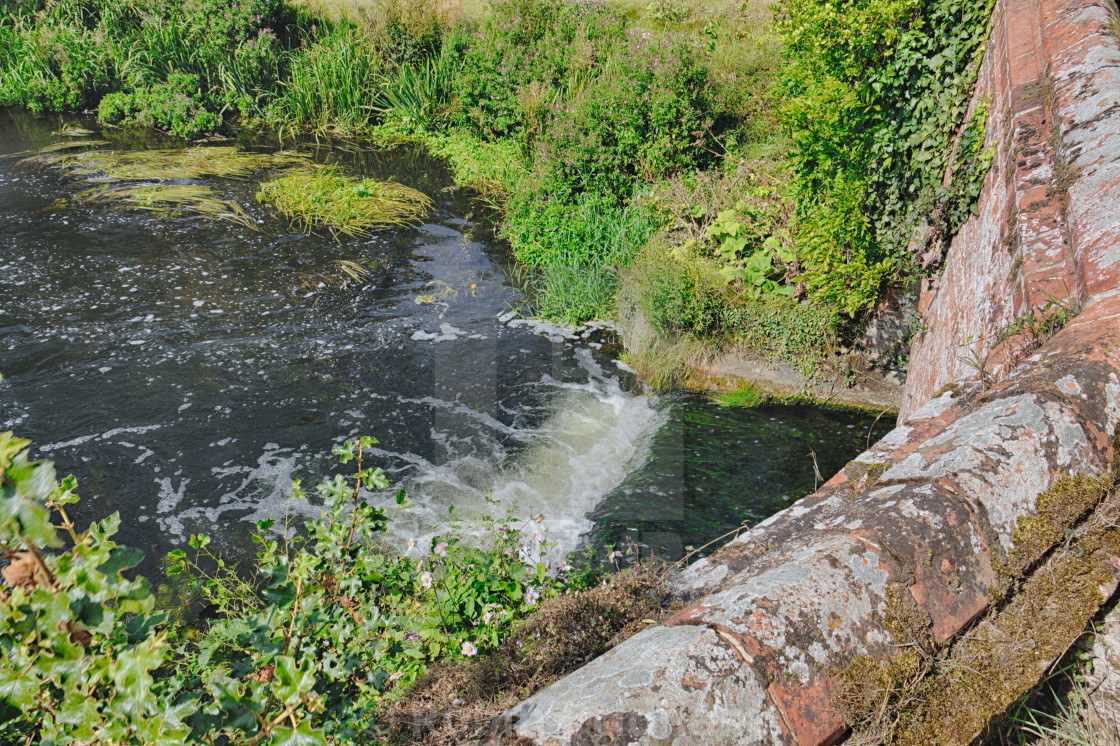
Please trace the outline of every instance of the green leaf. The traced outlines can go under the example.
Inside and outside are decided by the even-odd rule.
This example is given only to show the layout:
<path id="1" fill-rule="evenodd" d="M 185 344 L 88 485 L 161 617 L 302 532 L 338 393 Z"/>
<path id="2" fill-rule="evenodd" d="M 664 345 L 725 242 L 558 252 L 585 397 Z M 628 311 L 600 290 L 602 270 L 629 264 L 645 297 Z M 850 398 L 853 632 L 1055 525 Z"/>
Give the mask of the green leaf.
<path id="1" fill-rule="evenodd" d="M 127 569 L 133 568 L 143 560 L 145 554 L 142 550 L 126 547 L 119 547 L 111 553 L 109 559 L 97 568 L 101 572 L 111 577 L 119 576 L 120 572 Z"/>
<path id="2" fill-rule="evenodd" d="M 325 731 L 313 729 L 309 721 L 305 720 L 294 729 L 284 728 L 274 728 L 269 742 L 270 746 L 326 746 L 326 740 Z"/>
<path id="3" fill-rule="evenodd" d="M 274 662 L 275 668 L 275 678 L 272 683 L 273 694 L 286 705 L 291 706 L 299 702 L 303 694 L 312 692 L 316 680 L 312 671 L 313 663 L 306 660 L 299 666 L 292 656 L 283 655 L 276 658 Z"/>

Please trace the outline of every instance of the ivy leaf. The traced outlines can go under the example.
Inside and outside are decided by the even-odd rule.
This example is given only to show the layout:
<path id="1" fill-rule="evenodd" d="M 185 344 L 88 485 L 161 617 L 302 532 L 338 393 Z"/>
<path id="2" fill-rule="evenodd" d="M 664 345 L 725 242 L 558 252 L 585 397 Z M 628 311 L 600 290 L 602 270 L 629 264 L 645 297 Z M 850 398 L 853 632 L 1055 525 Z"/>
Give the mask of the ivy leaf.
<path id="1" fill-rule="evenodd" d="M 26 711 L 35 705 L 35 696 L 38 691 L 38 680 L 31 675 L 19 676 L 17 672 L 6 670 L 0 670 L 0 699 L 4 700 L 14 706 Z"/>
<path id="2" fill-rule="evenodd" d="M 315 684 L 315 677 L 311 669 L 313 664 L 311 661 L 304 661 L 302 665 L 297 665 L 293 656 L 277 656 L 274 662 L 275 668 L 275 678 L 273 682 L 273 691 L 276 697 L 286 705 L 295 705 L 300 699 L 302 694 L 311 691 Z"/>
<path id="3" fill-rule="evenodd" d="M 121 700 L 118 705 L 118 709 L 129 714 L 137 714 L 147 707 L 153 700 L 152 689 L 153 679 L 150 672 L 161 665 L 163 658 L 162 645 L 158 638 L 151 638 L 143 645 L 119 651 L 110 666 L 110 674 Z"/>
<path id="4" fill-rule="evenodd" d="M 326 746 L 326 737 L 324 731 L 312 728 L 311 724 L 306 719 L 293 729 L 283 728 L 277 728 L 273 731 L 269 742 L 270 746 Z"/>
<path id="5" fill-rule="evenodd" d="M 119 577 L 119 573 L 124 570 L 134 567 L 142 561 L 145 555 L 143 551 L 138 549 L 127 547 L 119 547 L 111 553 L 109 559 L 97 568 L 99 571 L 112 578 Z"/>

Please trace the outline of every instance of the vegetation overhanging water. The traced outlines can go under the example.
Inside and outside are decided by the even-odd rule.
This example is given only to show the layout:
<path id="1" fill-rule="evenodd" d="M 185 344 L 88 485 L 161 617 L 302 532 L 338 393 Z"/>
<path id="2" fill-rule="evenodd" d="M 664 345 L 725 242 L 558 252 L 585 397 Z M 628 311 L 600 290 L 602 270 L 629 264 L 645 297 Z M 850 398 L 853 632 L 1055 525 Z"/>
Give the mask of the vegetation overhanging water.
<path id="1" fill-rule="evenodd" d="M 440 199 L 421 227 L 341 239 L 292 232 L 286 219 L 252 201 L 253 180 L 205 177 L 196 181 L 245 209 L 253 227 L 184 214 L 176 219 L 74 201 L 86 185 L 57 171 L 20 168 L 15 154 L 58 142 L 54 122 L 17 119 L 6 131 L 1 188 L 6 208 L 4 336 L 6 340 L 3 425 L 35 439 L 37 451 L 82 478 L 89 518 L 121 510 L 125 539 L 157 559 L 192 532 L 212 533 L 236 552 L 244 520 L 283 517 L 290 479 L 324 471 L 321 455 L 342 438 L 372 433 L 383 442 L 377 455 L 394 482 L 406 486 L 419 509 L 401 521 L 399 541 L 424 538 L 439 530 L 449 507 L 476 511 L 490 493 L 505 505 L 544 514 L 562 554 L 573 549 L 592 524 L 585 516 L 597 508 L 599 546 L 657 533 L 661 554 L 672 560 L 740 524 L 762 518 L 813 487 L 812 451 L 826 473 L 866 446 L 873 417 L 801 407 L 726 410 L 698 396 L 651 397 L 601 349 L 603 334 L 589 327 L 576 334 L 525 322 L 512 313 L 522 302 L 483 223 L 464 220 L 470 204 L 441 195 L 448 178 L 442 167 L 415 149 L 307 148 L 314 157 L 375 178 L 393 177 Z M 99 134 L 120 150 L 160 144 L 125 141 L 110 131 Z M 362 266 L 369 274 L 356 279 L 335 269 L 340 260 Z M 737 443 L 737 459 L 724 459 L 729 443 Z M 662 546 L 673 531 L 682 538 Z"/>
<path id="2" fill-rule="evenodd" d="M 0 441 L 0 483 L 9 513 L 0 523 L 6 558 L 4 706 L 0 735 L 63 743 L 80 739 L 313 743 L 398 739 L 390 703 L 412 685 L 451 710 L 468 689 L 489 708 L 546 683 L 661 611 L 665 586 L 648 563 L 607 581 L 561 561 L 585 534 L 599 550 L 636 543 L 669 558 L 784 506 L 876 436 L 869 418 L 806 408 L 720 409 L 698 396 L 649 396 L 616 364 L 600 327 L 569 333 L 510 315 L 523 300 L 470 201 L 440 193 L 448 174 L 419 148 L 380 151 L 302 144 L 313 159 L 342 169 L 313 185 L 325 199 L 375 194 L 388 175 L 436 201 L 427 224 L 371 234 L 360 211 L 350 238 L 306 237 L 255 199 L 260 173 L 137 174 L 106 184 L 43 168 L 3 172 L 4 346 L 3 421 L 36 438 L 40 453 L 81 474 L 85 500 L 76 504 L 70 480 L 52 491 L 48 464 L 27 464 L 23 440 Z M 561 0 L 494 0 L 483 14 L 448 17 L 440 3 L 371 0 L 333 14 L 321 3 L 130 0 L 0 1 L 0 104 L 61 113 L 95 107 L 102 123 L 155 128 L 187 138 L 261 125 L 284 134 L 340 131 L 424 143 L 495 208 L 539 314 L 571 321 L 619 316 L 635 367 L 665 383 L 681 377 L 698 356 L 740 346 L 811 375 L 829 367 L 889 286 L 914 277 L 911 240 L 922 215 L 938 215 L 927 240 L 950 237 L 971 210 L 988 165 L 986 107 L 965 114 L 990 4 L 950 0 L 879 0 L 837 16 L 833 2 L 780 0 L 772 23 L 768 3 L 568 3 Z M 197 624 L 153 613 L 151 594 L 125 571 L 138 560 L 110 538 L 120 530 L 156 558 L 200 529 L 166 566 L 207 616 Z M 40 163 L 102 148 L 149 150 L 145 136 L 65 125 Z M 312 503 L 286 501 L 289 477 L 326 475 L 329 450 L 357 470 L 322 484 Z M 17 118 L 1 138 L 11 153 L 50 142 L 42 125 Z M 317 203 L 260 194 L 308 223 L 332 222 Z M 240 551 L 258 571 L 250 584 L 222 563 Z M 303 506 L 309 538 L 279 518 L 288 504 Z M 542 533 L 559 540 L 550 575 L 539 551 Z M 481 656 L 480 665 L 441 670 L 437 662 Z M 122 518 L 88 523 L 118 506 Z M 946 180 L 951 140 L 961 140 Z"/>

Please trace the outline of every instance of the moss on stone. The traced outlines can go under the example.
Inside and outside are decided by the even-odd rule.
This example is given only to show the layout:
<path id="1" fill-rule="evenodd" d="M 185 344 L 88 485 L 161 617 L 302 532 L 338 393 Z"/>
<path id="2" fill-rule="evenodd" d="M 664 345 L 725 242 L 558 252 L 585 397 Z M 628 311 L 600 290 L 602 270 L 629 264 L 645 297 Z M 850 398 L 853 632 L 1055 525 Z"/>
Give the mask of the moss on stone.
<path id="1" fill-rule="evenodd" d="M 888 463 L 876 463 L 871 465 L 867 472 L 864 485 L 864 490 L 869 490 L 875 485 L 890 466 Z"/>
<path id="2" fill-rule="evenodd" d="M 1013 547 L 1005 562 L 992 558 L 1002 583 L 993 592 L 991 611 L 968 632 L 938 652 L 929 637 L 929 618 L 902 585 L 889 587 L 883 625 L 905 652 L 882 660 L 867 656 L 855 659 L 844 671 L 834 674 L 839 683 L 832 704 L 855 730 L 854 744 L 891 742 L 905 746 L 970 744 L 1036 683 L 1048 665 L 1063 654 L 1084 629 L 1104 600 L 1101 589 L 1115 580 L 1110 557 L 1120 556 L 1120 494 L 1116 490 L 1115 470 L 1094 477 L 1083 475 L 1063 478 L 1037 497 L 1035 513 L 1019 520 L 1013 533 Z"/>
<path id="3" fill-rule="evenodd" d="M 1113 578 L 1106 553 L 1089 547 L 1096 542 L 1090 537 L 1077 541 L 1033 574 L 1004 608 L 997 611 L 955 642 L 938 660 L 931 674 L 922 681 L 909 706 L 899 711 L 892 741 L 904 746 L 934 744 L 968 744 L 985 731 L 989 724 L 1036 684 L 1047 665 L 1062 654 L 1084 629 L 1104 599 L 1099 588 Z M 1120 531 L 1110 529 L 1115 538 L 1120 540 Z"/>
<path id="4" fill-rule="evenodd" d="M 1019 577 L 1033 566 L 1052 548 L 1066 537 L 1066 533 L 1084 516 L 1100 502 L 1114 482 L 1114 472 L 1108 471 L 1097 476 L 1079 475 L 1062 478 L 1037 497 L 1035 513 L 1019 518 L 1011 536 L 1011 548 L 1008 554 L 1007 570 L 1014 577 Z"/>
<path id="5" fill-rule="evenodd" d="M 886 609 L 884 617 L 884 626 L 891 635 L 897 644 L 916 645 L 925 652 L 933 649 L 933 639 L 930 633 L 932 622 L 930 615 L 915 601 L 910 591 L 903 584 L 894 583 L 887 588 L 886 599 Z"/>

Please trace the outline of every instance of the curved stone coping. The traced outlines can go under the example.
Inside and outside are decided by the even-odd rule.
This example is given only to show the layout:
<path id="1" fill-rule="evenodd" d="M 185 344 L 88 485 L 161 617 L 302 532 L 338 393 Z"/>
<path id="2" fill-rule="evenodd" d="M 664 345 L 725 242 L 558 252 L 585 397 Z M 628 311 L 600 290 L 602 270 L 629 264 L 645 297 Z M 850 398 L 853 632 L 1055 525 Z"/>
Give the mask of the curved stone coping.
<path id="1" fill-rule="evenodd" d="M 676 593 L 688 605 L 660 626 L 637 635 L 506 713 L 495 723 L 487 743 L 552 744 L 828 744 L 844 734 L 847 726 L 830 704 L 837 673 L 859 655 L 890 656 L 898 646 L 884 626 L 889 586 L 900 583 L 932 620 L 931 634 L 940 642 L 952 638 L 989 606 L 989 589 L 997 583 L 995 566 L 1005 561 L 1017 519 L 1033 513 L 1037 496 L 1065 475 L 1098 473 L 1109 468 L 1120 414 L 1120 297 L 1096 303 L 997 387 L 988 391 L 934 399 L 814 494 L 749 531 L 716 554 L 687 568 L 676 581 Z"/>
<path id="2" fill-rule="evenodd" d="M 741 536 L 718 553 L 687 568 L 676 581 L 675 592 L 686 607 L 657 627 L 641 633 L 503 715 L 493 723 L 489 744 L 830 744 L 845 733 L 844 721 L 831 705 L 836 673 L 861 654 L 887 658 L 899 647 L 886 628 L 889 595 L 901 589 L 930 616 L 932 637 L 944 643 L 986 611 L 1019 518 L 1033 514 L 1038 496 L 1064 476 L 1099 473 L 1110 467 L 1120 414 L 1120 199 L 1120 43 L 1110 30 L 1111 0 L 998 0 L 996 38 L 982 67 L 980 92 L 994 97 L 994 111 L 1016 135 L 1014 143 L 997 132 L 999 159 L 981 197 L 981 216 L 957 234 L 937 290 L 945 307 L 929 317 L 932 327 L 915 349 L 930 374 L 907 388 L 903 423 L 819 490 Z M 1039 292 L 1060 287 L 1077 294 L 1087 310 L 992 389 L 932 394 L 947 381 L 962 379 L 957 337 L 975 328 L 981 338 L 1036 303 Z M 1018 280 L 1006 241 L 1010 230 L 1017 238 L 1023 277 Z"/>

